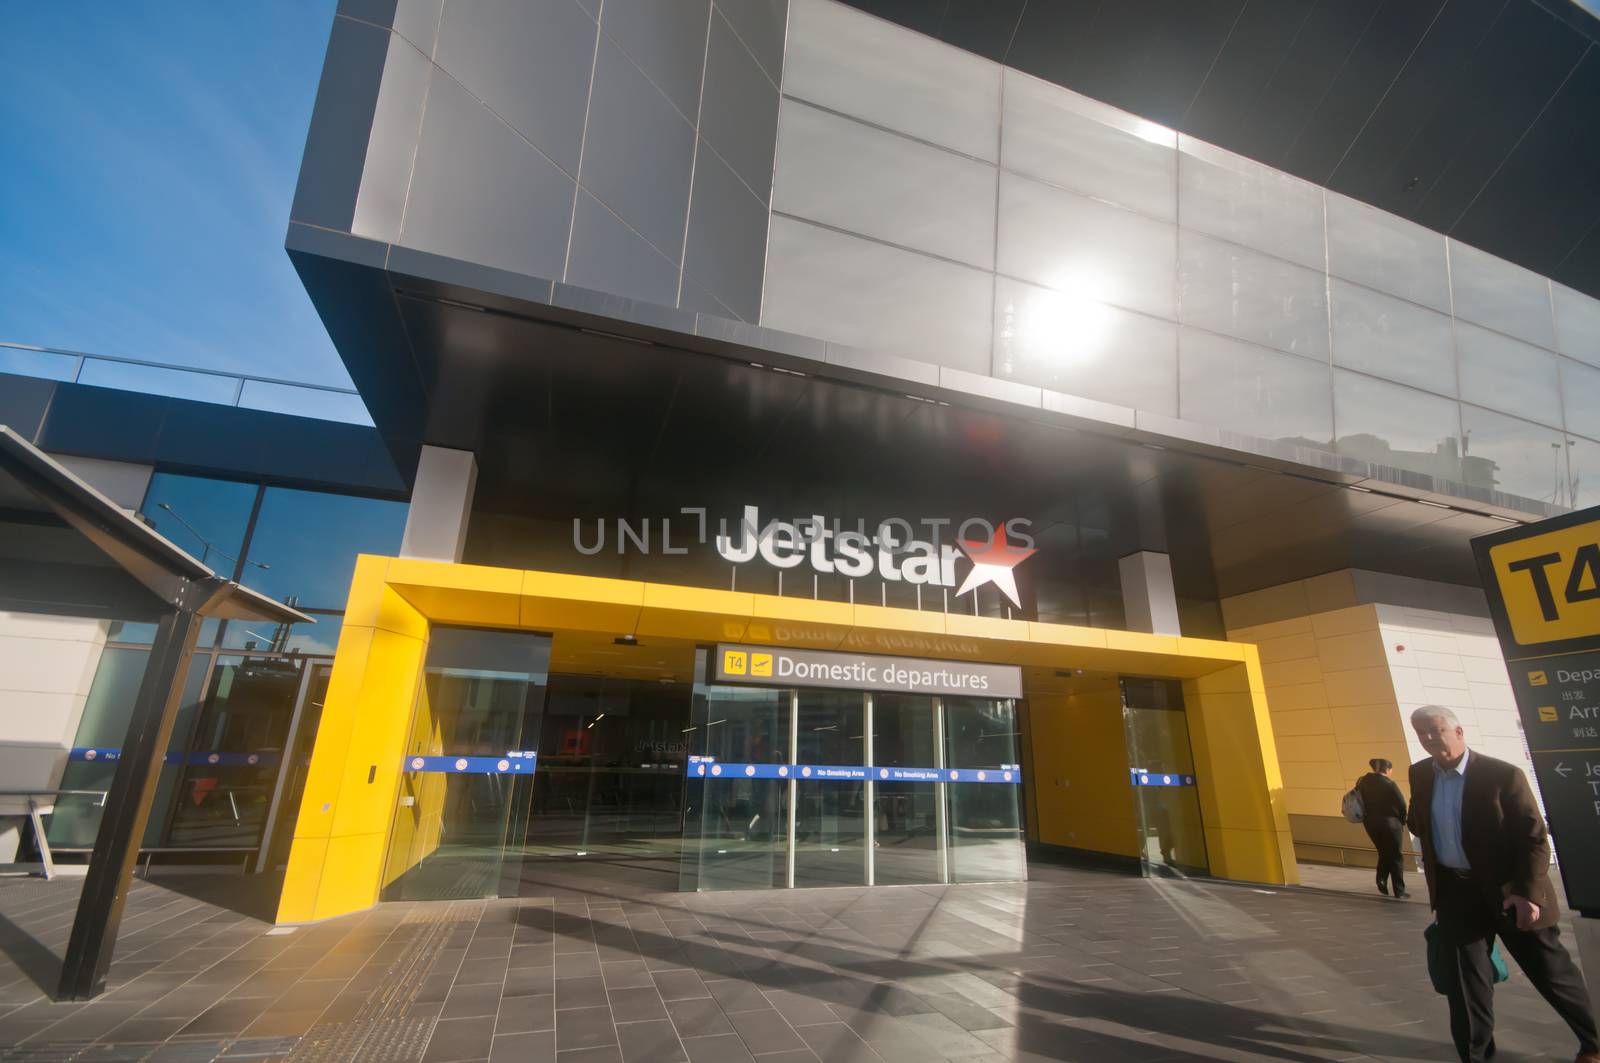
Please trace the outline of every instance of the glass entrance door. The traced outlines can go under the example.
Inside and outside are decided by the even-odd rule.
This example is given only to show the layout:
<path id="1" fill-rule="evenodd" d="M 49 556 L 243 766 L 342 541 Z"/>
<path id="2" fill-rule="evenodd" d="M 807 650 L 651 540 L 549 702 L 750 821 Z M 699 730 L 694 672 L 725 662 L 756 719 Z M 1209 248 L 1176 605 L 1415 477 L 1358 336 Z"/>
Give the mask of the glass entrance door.
<path id="1" fill-rule="evenodd" d="M 436 627 L 431 632 L 424 673 L 424 687 L 417 700 L 391 837 L 383 898 L 414 900 L 495 896 L 505 892 L 502 881 L 507 839 L 530 795 L 532 779 L 516 767 L 531 762 L 523 757 L 525 736 L 536 734 L 543 706 L 550 647 L 550 638 L 529 633 Z"/>
<path id="2" fill-rule="evenodd" d="M 1194 766 L 1181 685 L 1178 681 L 1125 677 L 1120 681 L 1132 786 L 1139 829 L 1139 856 L 1144 874 L 1179 877 L 1209 872 Z"/>

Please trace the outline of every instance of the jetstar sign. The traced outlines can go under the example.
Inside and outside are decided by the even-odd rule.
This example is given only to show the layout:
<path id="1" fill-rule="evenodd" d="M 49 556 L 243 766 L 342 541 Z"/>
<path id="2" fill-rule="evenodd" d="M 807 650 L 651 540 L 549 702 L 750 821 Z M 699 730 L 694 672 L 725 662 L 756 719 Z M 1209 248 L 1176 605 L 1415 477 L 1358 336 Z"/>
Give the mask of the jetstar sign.
<path id="1" fill-rule="evenodd" d="M 957 564 L 964 559 L 971 564 L 954 593 L 959 596 L 991 583 L 1016 607 L 1021 608 L 1014 568 L 1037 551 L 1027 530 L 1031 522 L 1021 517 L 996 523 L 980 518 L 965 520 L 956 530 L 956 546 L 940 542 L 936 532 L 954 522 L 947 520 L 923 520 L 935 533 L 931 539 L 915 538 L 911 522 L 894 517 L 879 524 L 875 533 L 828 524 L 820 514 L 793 522 L 772 519 L 763 524 L 757 506 L 746 506 L 737 534 L 722 533 L 716 537 L 715 547 L 721 558 L 738 565 L 757 560 L 783 570 L 806 564 L 817 573 L 842 575 L 851 579 L 877 576 L 886 581 L 946 588 L 957 587 Z"/>

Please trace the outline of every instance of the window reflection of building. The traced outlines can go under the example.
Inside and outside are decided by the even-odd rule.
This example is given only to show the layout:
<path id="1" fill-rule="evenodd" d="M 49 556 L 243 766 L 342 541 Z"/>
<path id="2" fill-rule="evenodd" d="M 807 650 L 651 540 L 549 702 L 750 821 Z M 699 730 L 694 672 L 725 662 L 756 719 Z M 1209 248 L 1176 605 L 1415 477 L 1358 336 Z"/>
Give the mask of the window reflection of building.
<path id="1" fill-rule="evenodd" d="M 139 514 L 150 525 L 220 573 L 255 587 L 314 616 L 317 624 L 273 627 L 238 621 L 206 621 L 198 639 L 143 842 L 144 848 L 181 862 L 224 852 L 243 867 L 261 843 L 276 798 L 280 805 L 272 834 L 281 834 L 285 802 L 296 805 L 342 619 L 343 606 L 357 553 L 393 554 L 398 548 L 405 517 L 405 503 L 158 472 L 152 476 Z M 69 761 L 60 784 L 63 789 L 106 790 L 116 765 L 98 751 L 120 748 L 155 626 L 113 621 L 73 747 L 97 751 L 95 758 Z M 63 798 L 46 831 L 53 847 L 69 860 L 92 847 L 102 811 L 96 796 Z"/>

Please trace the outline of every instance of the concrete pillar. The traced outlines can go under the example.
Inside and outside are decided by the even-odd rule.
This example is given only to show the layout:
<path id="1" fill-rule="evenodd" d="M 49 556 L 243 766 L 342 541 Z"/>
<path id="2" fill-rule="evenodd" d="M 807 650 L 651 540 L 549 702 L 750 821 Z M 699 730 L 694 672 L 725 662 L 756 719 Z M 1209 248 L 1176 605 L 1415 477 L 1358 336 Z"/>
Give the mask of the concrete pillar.
<path id="1" fill-rule="evenodd" d="M 1179 616 L 1169 554 L 1142 551 L 1120 558 L 1119 567 L 1126 626 L 1129 630 L 1176 636 L 1181 634 Z"/>
<path id="2" fill-rule="evenodd" d="M 469 451 L 424 446 L 421 453 L 400 550 L 400 557 L 459 563 L 462 558 L 477 474 L 475 455 Z"/>

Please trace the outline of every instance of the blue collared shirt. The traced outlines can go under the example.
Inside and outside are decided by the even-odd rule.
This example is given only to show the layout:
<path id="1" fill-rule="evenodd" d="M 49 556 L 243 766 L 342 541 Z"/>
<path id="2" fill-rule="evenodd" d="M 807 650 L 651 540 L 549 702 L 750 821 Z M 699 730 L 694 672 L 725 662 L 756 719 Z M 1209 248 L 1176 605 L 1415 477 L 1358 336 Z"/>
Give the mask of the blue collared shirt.
<path id="1" fill-rule="evenodd" d="M 1464 870 L 1471 869 L 1462 842 L 1462 809 L 1465 784 L 1464 774 L 1468 767 L 1469 751 L 1464 751 L 1460 761 L 1452 768 L 1444 768 L 1434 761 L 1434 783 L 1431 806 L 1431 830 L 1433 847 L 1439 864 L 1449 867 Z"/>

